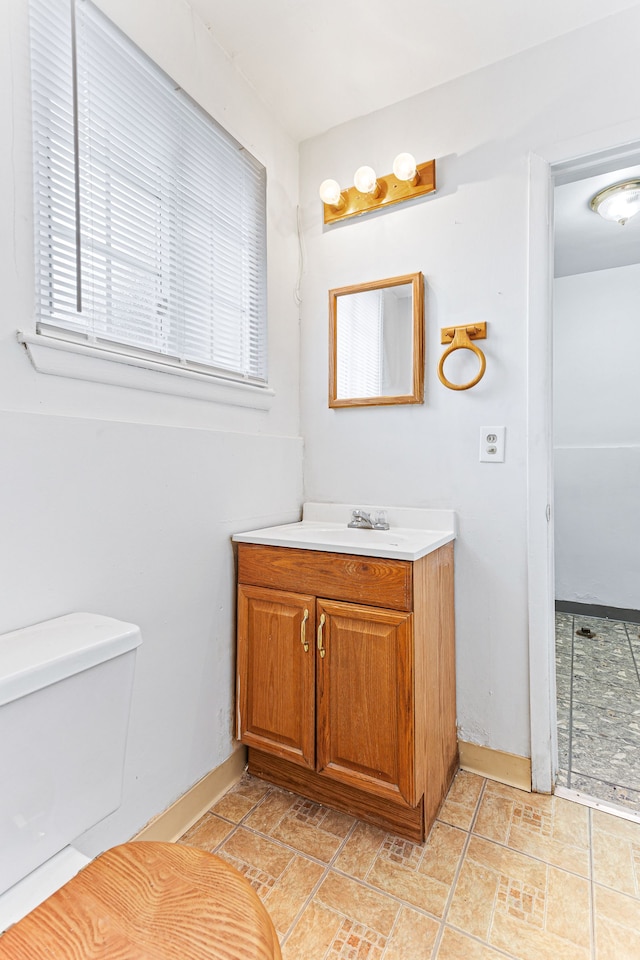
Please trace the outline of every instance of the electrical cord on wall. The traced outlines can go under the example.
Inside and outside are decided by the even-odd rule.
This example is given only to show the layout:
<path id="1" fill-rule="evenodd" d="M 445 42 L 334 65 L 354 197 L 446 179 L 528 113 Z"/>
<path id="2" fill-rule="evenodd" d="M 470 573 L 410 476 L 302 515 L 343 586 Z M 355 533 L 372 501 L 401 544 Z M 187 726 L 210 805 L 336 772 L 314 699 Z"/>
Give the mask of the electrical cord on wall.
<path id="1" fill-rule="evenodd" d="M 296 286 L 294 290 L 294 299 L 297 305 L 300 305 L 302 301 L 301 292 L 301 282 L 304 269 L 305 257 L 305 250 L 302 230 L 301 225 L 301 215 L 299 204 L 296 209 L 297 234 L 299 250 L 299 265 Z"/>

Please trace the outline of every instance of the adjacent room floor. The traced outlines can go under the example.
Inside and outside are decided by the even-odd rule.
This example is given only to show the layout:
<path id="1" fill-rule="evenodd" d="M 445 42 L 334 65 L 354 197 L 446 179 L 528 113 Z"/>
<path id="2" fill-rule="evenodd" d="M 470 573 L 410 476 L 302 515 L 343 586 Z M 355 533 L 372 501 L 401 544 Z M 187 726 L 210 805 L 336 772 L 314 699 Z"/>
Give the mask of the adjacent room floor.
<path id="1" fill-rule="evenodd" d="M 282 942 L 283 960 L 555 960 L 636 960 L 640 955 L 640 825 L 567 800 L 523 792 L 463 771 L 457 776 L 425 845 L 409 842 L 246 775 L 180 840 L 223 856 L 248 878 L 268 908 Z"/>
<path id="2" fill-rule="evenodd" d="M 640 812 L 640 624 L 562 613 L 556 613 L 556 673 L 558 712 L 559 784 L 598 799 Z"/>

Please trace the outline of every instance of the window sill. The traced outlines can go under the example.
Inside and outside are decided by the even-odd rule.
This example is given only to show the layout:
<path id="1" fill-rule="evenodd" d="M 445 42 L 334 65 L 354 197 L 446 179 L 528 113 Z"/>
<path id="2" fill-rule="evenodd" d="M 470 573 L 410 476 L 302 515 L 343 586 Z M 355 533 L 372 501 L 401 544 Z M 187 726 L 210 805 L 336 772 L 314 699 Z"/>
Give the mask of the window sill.
<path id="1" fill-rule="evenodd" d="M 185 369 L 145 357 L 121 353 L 101 347 L 41 334 L 30 334 L 18 331 L 18 341 L 24 346 L 35 369 L 42 373 L 82 380 L 104 383 L 152 392 L 265 410 L 270 408 L 274 394 L 272 389 Z"/>

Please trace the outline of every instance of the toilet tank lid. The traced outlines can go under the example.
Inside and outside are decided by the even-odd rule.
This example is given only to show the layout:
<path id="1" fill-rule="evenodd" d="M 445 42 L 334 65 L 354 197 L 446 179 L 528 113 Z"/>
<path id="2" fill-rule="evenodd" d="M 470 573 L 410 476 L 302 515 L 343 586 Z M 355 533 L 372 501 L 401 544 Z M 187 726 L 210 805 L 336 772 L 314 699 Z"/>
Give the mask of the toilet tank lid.
<path id="1" fill-rule="evenodd" d="M 140 628 L 136 625 L 100 615 L 77 612 L 0 635 L 0 706 L 134 649 L 142 642 Z"/>

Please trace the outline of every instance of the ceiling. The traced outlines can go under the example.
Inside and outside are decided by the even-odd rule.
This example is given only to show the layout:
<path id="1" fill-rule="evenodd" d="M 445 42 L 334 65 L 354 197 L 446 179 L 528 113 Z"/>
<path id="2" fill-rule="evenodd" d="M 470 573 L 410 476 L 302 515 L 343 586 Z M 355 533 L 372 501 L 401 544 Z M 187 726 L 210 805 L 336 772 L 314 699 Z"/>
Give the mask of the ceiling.
<path id="1" fill-rule="evenodd" d="M 622 226 L 614 222 L 606 221 L 592 211 L 589 204 L 592 197 L 598 192 L 608 186 L 631 178 L 640 179 L 640 163 L 556 186 L 554 194 L 555 251 L 555 276 L 559 277 L 640 263 L 640 214 Z"/>
<path id="2" fill-rule="evenodd" d="M 396 7 L 383 0 L 187 0 L 209 27 L 213 36 L 287 132 L 297 141 L 312 137 L 336 125 L 401 100 L 637 4 L 637 0 L 439 0 L 403 0 Z"/>
<path id="3" fill-rule="evenodd" d="M 305 140 L 339 124 L 398 101 L 636 5 L 638 0 L 413 0 L 403 0 L 396 8 L 383 0 L 195 0 L 187 0 L 209 28 L 212 35 L 278 121 L 295 141 Z M 560 276 L 640 262 L 640 215 L 623 227 L 603 220 L 589 209 L 589 200 L 600 188 L 640 173 L 640 163 L 622 170 L 600 167 L 561 179 L 555 191 L 555 273 Z"/>

